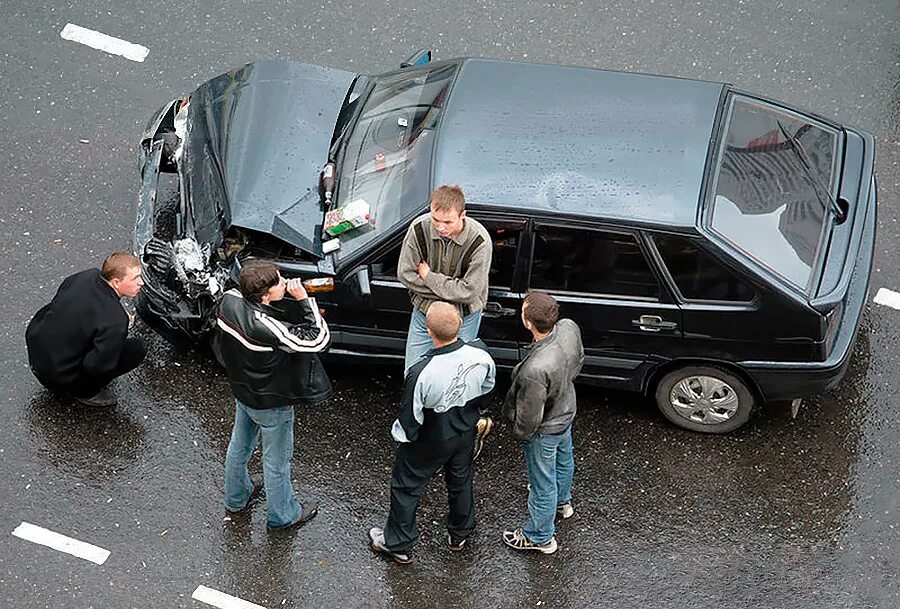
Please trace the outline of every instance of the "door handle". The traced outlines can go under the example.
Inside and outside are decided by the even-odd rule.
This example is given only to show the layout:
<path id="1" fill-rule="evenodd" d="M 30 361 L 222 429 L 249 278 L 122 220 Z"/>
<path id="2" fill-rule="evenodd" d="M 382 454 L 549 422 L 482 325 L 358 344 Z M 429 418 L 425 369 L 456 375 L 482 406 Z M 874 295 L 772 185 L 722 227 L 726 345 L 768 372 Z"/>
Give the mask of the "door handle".
<path id="1" fill-rule="evenodd" d="M 638 320 L 632 320 L 632 324 L 640 329 L 640 330 L 648 332 L 658 332 L 662 330 L 673 330 L 678 327 L 677 323 L 663 320 L 660 316 L 654 315 L 642 315 Z"/>
<path id="2" fill-rule="evenodd" d="M 483 316 L 488 318 L 507 317 L 514 316 L 516 313 L 516 309 L 503 307 L 497 302 L 487 302 L 484 307 L 483 312 Z"/>

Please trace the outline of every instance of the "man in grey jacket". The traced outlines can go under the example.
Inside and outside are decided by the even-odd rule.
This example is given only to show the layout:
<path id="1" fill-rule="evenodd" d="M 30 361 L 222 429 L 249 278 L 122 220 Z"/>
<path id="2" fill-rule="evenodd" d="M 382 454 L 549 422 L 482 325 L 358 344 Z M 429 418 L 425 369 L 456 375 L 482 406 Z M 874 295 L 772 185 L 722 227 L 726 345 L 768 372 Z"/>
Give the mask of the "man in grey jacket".
<path id="1" fill-rule="evenodd" d="M 557 550 L 554 516 L 569 518 L 575 513 L 571 503 L 574 463 L 571 428 L 576 412 L 576 395 L 573 381 L 583 366 L 584 354 L 580 329 L 571 319 L 558 320 L 558 305 L 555 299 L 543 292 L 531 292 L 523 301 L 522 322 L 532 334 L 534 340 L 525 358 L 513 369 L 510 388 L 504 402 L 504 418 L 512 424 L 514 436 L 525 442 L 524 450 L 529 482 L 528 506 L 530 518 L 523 527 L 502 532 L 504 543 L 517 550 L 542 552 L 549 555 Z"/>

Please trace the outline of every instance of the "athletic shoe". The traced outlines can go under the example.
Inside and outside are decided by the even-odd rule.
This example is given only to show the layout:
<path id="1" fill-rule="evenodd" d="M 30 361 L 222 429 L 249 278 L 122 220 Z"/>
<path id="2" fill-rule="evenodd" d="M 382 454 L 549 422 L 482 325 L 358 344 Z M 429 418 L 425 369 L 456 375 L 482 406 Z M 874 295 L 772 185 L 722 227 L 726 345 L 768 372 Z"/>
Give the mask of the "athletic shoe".
<path id="1" fill-rule="evenodd" d="M 370 547 L 373 552 L 383 554 L 393 559 L 396 563 L 405 565 L 411 563 L 412 561 L 409 555 L 405 553 L 401 553 L 392 551 L 386 547 L 383 528 L 374 527 L 369 530 L 368 534 L 370 542 Z"/>
<path id="2" fill-rule="evenodd" d="M 506 545 L 516 550 L 525 551 L 537 551 L 546 554 L 552 554 L 559 548 L 555 537 L 551 537 L 548 541 L 540 544 L 534 543 L 527 539 L 521 528 L 514 530 L 505 530 L 503 533 L 503 540 Z"/>
<path id="3" fill-rule="evenodd" d="M 232 509 L 226 506 L 226 511 L 233 513 L 239 513 L 249 508 L 260 496 L 264 488 L 264 479 L 263 474 L 257 474 L 250 474 L 251 482 L 251 492 L 247 502 L 242 508 L 236 509 Z"/>
<path id="4" fill-rule="evenodd" d="M 493 427 L 493 419 L 489 416 L 484 416 L 478 419 L 476 427 L 475 447 L 474 448 L 473 460 L 477 459 L 483 448 L 485 440 L 490 433 Z"/>
<path id="5" fill-rule="evenodd" d="M 459 552 L 463 550 L 467 540 L 466 538 L 458 539 L 451 533 L 448 533 L 447 542 L 448 547 L 451 551 L 455 552 Z"/>
<path id="6" fill-rule="evenodd" d="M 574 509 L 570 501 L 557 506 L 556 512 L 557 516 L 563 519 L 567 519 L 571 518 L 574 514 Z"/>

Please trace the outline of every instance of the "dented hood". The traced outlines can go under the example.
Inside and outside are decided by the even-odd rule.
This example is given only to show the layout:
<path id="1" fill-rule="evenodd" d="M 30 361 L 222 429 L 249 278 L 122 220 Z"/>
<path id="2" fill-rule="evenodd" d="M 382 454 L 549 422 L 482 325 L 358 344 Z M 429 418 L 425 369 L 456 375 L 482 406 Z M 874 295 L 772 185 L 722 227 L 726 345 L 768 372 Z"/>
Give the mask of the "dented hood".
<path id="1" fill-rule="evenodd" d="M 194 231 L 199 240 L 218 244 L 224 229 L 235 226 L 271 234 L 313 255 L 321 257 L 321 231 L 324 213 L 319 194 L 319 173 L 327 157 L 337 117 L 348 90 L 356 74 L 317 66 L 279 61 L 259 61 L 224 74 L 205 83 L 192 95 L 189 107 L 189 131 L 186 139 L 183 171 L 184 187 L 191 207 Z"/>

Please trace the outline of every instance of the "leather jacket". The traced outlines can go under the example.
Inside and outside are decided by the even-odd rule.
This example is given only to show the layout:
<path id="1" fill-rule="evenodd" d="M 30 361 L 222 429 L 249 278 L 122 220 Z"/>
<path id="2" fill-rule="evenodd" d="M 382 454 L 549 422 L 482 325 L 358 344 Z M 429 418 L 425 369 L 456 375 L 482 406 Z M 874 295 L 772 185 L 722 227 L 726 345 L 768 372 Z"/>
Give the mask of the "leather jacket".
<path id="1" fill-rule="evenodd" d="M 278 308 L 246 300 L 236 288 L 225 293 L 219 304 L 218 325 L 220 351 L 235 397 L 248 407 L 262 409 L 301 404 L 313 404 L 328 398 L 333 391 L 330 380 L 316 354 L 326 349 L 330 342 L 330 332 L 313 298 L 296 301 L 280 301 L 285 306 Z"/>

